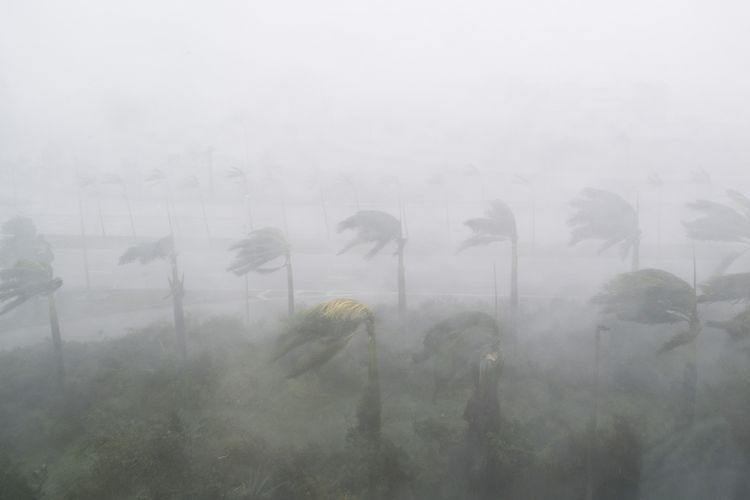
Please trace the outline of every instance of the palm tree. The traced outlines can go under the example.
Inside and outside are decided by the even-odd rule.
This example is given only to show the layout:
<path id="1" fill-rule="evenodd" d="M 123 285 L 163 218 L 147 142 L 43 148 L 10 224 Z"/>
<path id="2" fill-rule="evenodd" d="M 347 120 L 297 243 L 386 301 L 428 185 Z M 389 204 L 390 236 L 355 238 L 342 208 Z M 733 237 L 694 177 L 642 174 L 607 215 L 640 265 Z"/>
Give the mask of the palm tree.
<path id="1" fill-rule="evenodd" d="M 609 191 L 587 188 L 582 191 L 580 197 L 575 199 L 571 202 L 574 212 L 568 222 L 571 229 L 571 246 L 588 239 L 604 241 L 598 252 L 602 252 L 619 243 L 622 259 L 631 253 L 631 272 L 639 269 L 640 230 L 638 216 L 638 208 L 631 205 L 620 196 Z"/>
<path id="2" fill-rule="evenodd" d="M 274 356 L 275 361 L 291 352 L 297 352 L 299 355 L 287 373 L 288 378 L 293 378 L 323 365 L 346 346 L 351 339 L 364 325 L 368 340 L 368 377 L 363 396 L 357 412 L 357 430 L 364 435 L 375 439 L 379 439 L 381 428 L 381 399 L 378 366 L 378 356 L 375 332 L 375 320 L 373 312 L 365 305 L 352 299 L 340 298 L 321 303 L 292 318 L 287 330 L 279 337 Z"/>
<path id="3" fill-rule="evenodd" d="M 148 183 L 152 185 L 158 185 L 162 186 L 165 208 L 169 226 L 170 234 L 179 234 L 179 228 L 176 211 L 171 200 L 171 188 L 169 180 L 164 171 L 156 167 L 145 180 Z"/>
<path id="4" fill-rule="evenodd" d="M 119 258 L 119 265 L 128 264 L 137 261 L 141 264 L 147 264 L 155 260 L 169 260 L 171 271 L 169 283 L 173 304 L 173 314 L 178 348 L 183 361 L 187 356 L 187 351 L 184 310 L 183 302 L 184 296 L 184 275 L 181 276 L 178 267 L 177 253 L 175 248 L 173 236 L 169 235 L 155 242 L 145 242 L 128 248 Z"/>
<path id="5" fill-rule="evenodd" d="M 467 220 L 463 223 L 474 233 L 460 245 L 458 252 L 470 247 L 487 245 L 496 242 L 509 241 L 511 246 L 510 304 L 510 322 L 511 336 L 515 338 L 516 332 L 519 302 L 518 283 L 518 237 L 515 217 L 510 207 L 500 200 L 495 200 L 489 203 L 485 211 L 485 216 Z"/>
<path id="6" fill-rule="evenodd" d="M 89 188 L 94 192 L 96 202 L 102 236 L 107 236 L 106 232 L 103 217 L 100 192 L 95 178 L 84 174 L 78 174 L 77 177 L 78 194 L 80 199 L 83 189 Z"/>
<path id="7" fill-rule="evenodd" d="M 701 285 L 701 295 L 697 298 L 700 303 L 728 302 L 745 304 L 744 309 L 729 320 L 721 321 L 712 320 L 706 321 L 706 325 L 723 330 L 730 335 L 733 340 L 738 341 L 750 337 L 750 306 L 747 305 L 750 300 L 750 273 L 736 273 L 732 274 L 714 276 Z"/>
<path id="8" fill-rule="evenodd" d="M 288 304 L 288 309 L 290 316 L 295 312 L 293 273 L 290 246 L 281 230 L 271 227 L 266 227 L 251 232 L 247 238 L 233 245 L 229 250 L 237 252 L 234 259 L 228 270 L 238 276 L 245 276 L 250 272 L 255 272 L 261 274 L 269 274 L 285 268 L 287 272 Z M 248 290 L 246 285 L 245 295 L 246 311 L 246 318 L 249 323 L 249 303 Z M 282 261 L 277 266 L 272 263 Z"/>
<path id="9" fill-rule="evenodd" d="M 434 382 L 434 388 L 432 398 L 433 404 L 442 390 L 448 387 L 454 387 L 468 381 L 472 364 L 486 353 L 498 351 L 500 340 L 500 333 L 496 319 L 486 313 L 475 311 L 465 311 L 454 315 L 433 325 L 424 336 L 422 351 L 413 355 L 413 363 L 431 362 Z"/>
<path id="10" fill-rule="evenodd" d="M 6 221 L 0 228 L 1 237 L 0 244 L 0 266 L 10 267 L 20 260 L 26 260 L 51 264 L 54 259 L 51 247 L 44 237 L 38 233 L 36 227 L 31 219 L 21 216 L 16 216 Z"/>
<path id="11" fill-rule="evenodd" d="M 654 269 L 644 269 L 618 275 L 605 284 L 601 292 L 593 298 L 592 302 L 601 306 L 604 313 L 611 314 L 620 320 L 649 325 L 674 324 L 679 323 L 684 324 L 687 328 L 671 337 L 658 349 L 657 354 L 663 354 L 684 345 L 688 347 L 688 357 L 684 378 L 685 404 L 685 419 L 689 426 L 693 422 L 697 379 L 696 356 L 696 341 L 702 329 L 697 307 L 698 301 L 696 295 L 695 284 L 691 285 L 680 278 L 666 271 Z"/>
<path id="12" fill-rule="evenodd" d="M 25 260 L 20 260 L 12 267 L 0 270 L 0 315 L 4 314 L 19 306 L 29 300 L 42 295 L 48 298 L 50 328 L 60 383 L 64 383 L 65 371 L 62 349 L 62 343 L 58 316 L 54 294 L 62 285 L 62 279 L 54 277 L 51 265 L 45 262 Z"/>
<path id="13" fill-rule="evenodd" d="M 404 248 L 407 240 L 403 235 L 401 222 L 391 215 L 381 211 L 371 210 L 362 210 L 340 222 L 337 227 L 338 232 L 350 230 L 356 231 L 356 236 L 336 254 L 341 255 L 355 246 L 362 244 L 373 244 L 372 249 L 363 257 L 368 260 L 374 257 L 379 251 L 392 242 L 397 246 L 395 254 L 398 258 L 398 300 L 399 314 L 403 320 L 406 312 L 405 269 L 404 262 Z"/>
<path id="14" fill-rule="evenodd" d="M 705 200 L 698 200 L 688 204 L 689 208 L 699 213 L 699 218 L 684 223 L 689 238 L 700 241 L 714 241 L 744 244 L 745 249 L 732 252 L 722 260 L 715 274 L 722 274 L 737 258 L 750 249 L 750 199 L 737 191 L 727 189 L 726 194 L 734 206 Z"/>
<path id="15" fill-rule="evenodd" d="M 203 218 L 206 234 L 209 239 L 211 239 L 211 234 L 207 214 L 205 201 L 203 191 L 200 182 L 196 176 L 189 176 L 183 180 L 180 186 L 182 189 L 189 190 L 195 190 L 198 196 Z"/>

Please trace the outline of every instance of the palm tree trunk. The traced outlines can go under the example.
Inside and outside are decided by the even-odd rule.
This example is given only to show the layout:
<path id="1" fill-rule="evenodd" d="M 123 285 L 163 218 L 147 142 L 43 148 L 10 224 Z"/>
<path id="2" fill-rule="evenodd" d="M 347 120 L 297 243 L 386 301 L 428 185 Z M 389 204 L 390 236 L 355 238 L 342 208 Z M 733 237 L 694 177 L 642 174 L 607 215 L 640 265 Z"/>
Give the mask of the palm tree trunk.
<path id="1" fill-rule="evenodd" d="M 357 413 L 358 423 L 358 430 L 365 435 L 371 437 L 375 440 L 378 440 L 381 432 L 381 393 L 379 381 L 378 357 L 374 325 L 371 321 L 367 323 L 368 343 L 368 379 L 364 394 Z"/>
<path id="2" fill-rule="evenodd" d="M 515 237 L 511 242 L 511 257 L 510 310 L 510 331 L 512 339 L 515 343 L 517 333 L 518 311 L 519 307 L 518 280 L 518 241 Z"/>
<path id="3" fill-rule="evenodd" d="M 405 318 L 407 308 L 405 275 L 404 252 L 405 241 L 402 240 L 399 244 L 398 257 L 398 305 L 400 318 L 402 322 Z"/>
<path id="4" fill-rule="evenodd" d="M 244 286 L 245 308 L 245 317 L 246 325 L 249 326 L 250 324 L 250 313 L 249 290 L 249 278 L 247 274 L 244 277 Z"/>
<path id="5" fill-rule="evenodd" d="M 131 230 L 132 235 L 134 241 L 137 240 L 137 235 L 134 222 L 134 218 L 131 205 L 130 199 L 126 190 L 123 194 L 127 209 L 128 213 Z"/>
<path id="6" fill-rule="evenodd" d="M 294 314 L 295 308 L 295 302 L 294 297 L 295 293 L 294 286 L 293 271 L 291 259 L 290 255 L 287 255 L 286 260 L 287 277 L 288 299 L 288 311 L 290 316 Z"/>
<path id="7" fill-rule="evenodd" d="M 635 237 L 635 238 L 632 250 L 632 256 L 631 271 L 637 271 L 640 266 L 640 235 Z"/>
<path id="8" fill-rule="evenodd" d="M 54 295 L 54 293 L 51 293 L 48 298 L 49 308 L 49 317 L 52 341 L 57 366 L 59 382 L 62 386 L 64 384 L 65 374 L 64 362 L 62 348 L 62 343 L 58 315 Z"/>
<path id="9" fill-rule="evenodd" d="M 179 352 L 184 362 L 187 357 L 186 332 L 183 300 L 184 296 L 184 279 L 179 276 L 176 257 L 173 253 L 171 258 L 172 276 L 170 280 L 170 287 L 173 299 L 173 311 L 176 337 Z"/>
<path id="10" fill-rule="evenodd" d="M 687 428 L 691 427 L 694 421 L 697 391 L 697 337 L 687 345 L 687 360 L 684 375 L 684 423 Z"/>
<path id="11" fill-rule="evenodd" d="M 83 211 L 83 205 L 81 192 L 79 187 L 77 194 L 78 194 L 79 217 L 81 240 L 83 253 L 84 267 L 86 290 L 90 290 L 90 284 L 89 267 L 87 245 L 85 227 Z"/>
<path id="12" fill-rule="evenodd" d="M 594 496 L 597 472 L 596 471 L 597 460 L 596 453 L 596 445 L 598 430 L 598 411 L 600 395 L 599 390 L 600 355 L 601 337 L 601 327 L 597 327 L 595 336 L 594 363 L 594 367 L 592 379 L 592 402 L 587 459 L 587 477 L 586 500 L 593 500 Z"/>

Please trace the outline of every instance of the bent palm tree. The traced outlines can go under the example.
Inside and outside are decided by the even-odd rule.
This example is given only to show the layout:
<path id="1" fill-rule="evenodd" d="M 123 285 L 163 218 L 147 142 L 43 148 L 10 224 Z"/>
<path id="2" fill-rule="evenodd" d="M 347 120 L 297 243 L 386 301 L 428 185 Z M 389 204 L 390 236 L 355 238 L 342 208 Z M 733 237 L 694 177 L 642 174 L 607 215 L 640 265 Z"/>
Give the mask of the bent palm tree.
<path id="1" fill-rule="evenodd" d="M 698 312 L 695 286 L 666 271 L 655 269 L 645 269 L 618 275 L 605 284 L 601 292 L 592 299 L 593 303 L 601 306 L 604 313 L 612 314 L 619 320 L 651 325 L 683 323 L 687 329 L 674 335 L 658 349 L 657 354 L 663 354 L 684 345 L 689 348 L 684 380 L 685 402 L 685 415 L 688 425 L 693 423 L 697 379 L 696 356 L 696 341 L 702 329 Z"/>
<path id="2" fill-rule="evenodd" d="M 184 274 L 180 276 L 177 258 L 173 237 L 171 235 L 154 242 L 145 242 L 128 248 L 119 258 L 119 264 L 122 265 L 137 262 L 144 265 L 156 260 L 169 260 L 172 276 L 168 279 L 173 302 L 173 313 L 177 343 L 180 354 L 184 361 L 187 356 L 187 349 L 183 300 L 184 296 Z"/>
<path id="3" fill-rule="evenodd" d="M 270 227 L 266 227 L 251 232 L 247 238 L 233 245 L 229 250 L 236 251 L 236 255 L 228 270 L 238 276 L 245 276 L 250 272 L 255 272 L 261 274 L 269 274 L 285 268 L 287 272 L 288 304 L 289 315 L 295 313 L 293 273 L 290 246 L 280 229 Z M 246 286 L 246 315 L 248 306 L 248 291 Z M 273 266 L 273 262 L 280 262 L 281 263 Z"/>
<path id="4" fill-rule="evenodd" d="M 357 301 L 350 299 L 334 299 L 317 305 L 293 317 L 287 330 L 278 340 L 274 356 L 275 360 L 294 352 L 299 355 L 286 375 L 291 378 L 322 366 L 337 353 L 342 350 L 363 325 L 368 337 L 368 379 L 357 413 L 357 430 L 365 435 L 378 439 L 381 428 L 381 404 L 374 314 L 368 307 Z"/>
<path id="5" fill-rule="evenodd" d="M 424 336 L 422 351 L 413 355 L 413 362 L 420 363 L 430 360 L 433 373 L 434 387 L 432 399 L 434 404 L 438 395 L 443 389 L 462 385 L 468 381 L 473 363 L 476 359 L 481 359 L 486 353 L 499 352 L 500 334 L 496 320 L 485 312 L 465 311 L 454 315 L 433 325 Z"/>
<path id="6" fill-rule="evenodd" d="M 737 258 L 750 249 L 750 199 L 735 190 L 727 190 L 727 194 L 734 206 L 703 200 L 698 200 L 687 205 L 691 209 L 700 213 L 697 219 L 683 223 L 689 238 L 700 241 L 714 241 L 734 243 L 741 243 L 746 246 L 743 250 L 731 252 L 722 260 L 715 274 L 722 274 Z"/>
<path id="7" fill-rule="evenodd" d="M 463 242 L 458 251 L 471 247 L 487 245 L 496 242 L 509 241 L 511 246 L 510 304 L 510 316 L 511 336 L 516 335 L 519 302 L 518 285 L 518 237 L 515 217 L 511 209 L 502 201 L 497 200 L 490 202 L 485 212 L 485 217 L 469 219 L 463 223 L 472 230 L 473 235 Z"/>
<path id="8" fill-rule="evenodd" d="M 631 271 L 639 270 L 639 262 L 640 232 L 638 217 L 638 207 L 634 207 L 617 194 L 603 190 L 588 188 L 582 191 L 580 196 L 571 202 L 574 212 L 569 219 L 568 223 L 571 228 L 571 246 L 588 239 L 604 241 L 598 252 L 602 252 L 619 243 L 621 257 L 625 258 L 631 252 Z"/>
<path id="9" fill-rule="evenodd" d="M 64 383 L 65 371 L 59 322 L 54 294 L 62 285 L 62 279 L 54 277 L 52 268 L 48 263 L 22 260 L 16 263 L 13 267 L 0 270 L 0 315 L 8 312 L 35 297 L 44 296 L 48 297 L 49 311 L 49 318 L 51 333 L 60 382 Z"/>
<path id="10" fill-rule="evenodd" d="M 750 336 L 750 306 L 747 305 L 750 300 L 750 273 L 737 273 L 733 274 L 714 276 L 701 286 L 702 293 L 697 300 L 702 303 L 728 302 L 746 304 L 744 309 L 732 318 L 724 321 L 706 321 L 706 325 L 723 330 L 731 336 L 733 340 L 740 340 Z"/>
<path id="11" fill-rule="evenodd" d="M 398 300 L 399 314 L 403 320 L 406 311 L 405 271 L 404 260 L 404 248 L 407 240 L 403 235 L 401 222 L 391 215 L 381 211 L 371 210 L 362 210 L 342 221 L 337 226 L 338 232 L 349 230 L 354 230 L 357 234 L 346 246 L 339 251 L 337 255 L 341 255 L 355 246 L 362 244 L 374 244 L 369 252 L 363 257 L 368 260 L 374 257 L 379 251 L 392 242 L 397 246 L 395 254 L 398 258 Z"/>

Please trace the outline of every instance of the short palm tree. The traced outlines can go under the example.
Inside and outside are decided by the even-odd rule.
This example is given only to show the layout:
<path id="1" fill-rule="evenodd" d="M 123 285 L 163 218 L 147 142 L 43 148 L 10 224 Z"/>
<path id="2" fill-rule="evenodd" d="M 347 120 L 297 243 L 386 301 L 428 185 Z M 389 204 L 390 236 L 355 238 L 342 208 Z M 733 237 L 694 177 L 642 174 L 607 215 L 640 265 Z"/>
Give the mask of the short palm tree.
<path id="1" fill-rule="evenodd" d="M 378 366 L 378 356 L 375 332 L 375 320 L 373 312 L 366 305 L 351 299 L 342 298 L 323 302 L 293 317 L 286 332 L 282 334 L 278 340 L 274 359 L 278 359 L 293 351 L 299 354 L 292 367 L 288 372 L 288 377 L 295 377 L 323 365 L 346 346 L 351 339 L 363 326 L 368 337 L 368 377 L 365 389 L 357 414 L 357 430 L 363 434 L 378 439 L 381 428 L 381 399 Z"/>
<path id="2" fill-rule="evenodd" d="M 515 217 L 510 207 L 500 200 L 491 201 L 485 211 L 485 216 L 467 220 L 463 223 L 474 233 L 460 245 L 459 252 L 470 247 L 487 245 L 496 242 L 510 241 L 511 250 L 510 301 L 510 319 L 511 335 L 516 336 L 519 303 L 518 282 L 518 237 Z"/>
<path id="3" fill-rule="evenodd" d="M 705 200 L 699 200 L 688 204 L 689 208 L 699 213 L 699 218 L 684 223 L 689 238 L 700 241 L 714 241 L 734 243 L 739 243 L 744 245 L 743 249 L 729 254 L 724 258 L 715 274 L 722 274 L 737 258 L 750 249 L 750 199 L 735 190 L 727 190 L 726 194 L 733 204 L 729 205 Z"/>
<path id="4" fill-rule="evenodd" d="M 722 321 L 708 320 L 705 325 L 721 329 L 727 333 L 735 340 L 740 340 L 750 337 L 750 291 L 750 273 L 737 273 L 724 275 L 716 275 L 700 286 L 702 292 L 698 299 L 699 303 L 710 303 L 721 302 L 740 303 L 745 305 L 742 311 L 728 320 Z"/>
<path id="5" fill-rule="evenodd" d="M 640 238 L 641 233 L 639 225 L 638 208 L 633 206 L 620 196 L 609 191 L 587 188 L 582 191 L 579 197 L 570 202 L 574 212 L 568 222 L 571 229 L 571 246 L 581 241 L 590 239 L 604 241 L 598 252 L 601 253 L 613 246 L 619 244 L 622 258 L 631 253 L 631 271 L 639 270 Z"/>
<path id="6" fill-rule="evenodd" d="M 65 371 L 59 322 L 54 293 L 62 286 L 62 279 L 54 277 L 52 268 L 49 263 L 36 261 L 20 260 L 14 266 L 0 270 L 0 315 L 4 314 L 19 306 L 27 301 L 36 297 L 44 296 L 48 297 L 49 313 L 49 318 L 51 333 L 60 382 L 64 383 Z"/>
<path id="7" fill-rule="evenodd" d="M 593 298 L 592 302 L 601 306 L 604 313 L 613 315 L 619 320 L 651 325 L 683 323 L 687 328 L 668 339 L 656 353 L 663 354 L 684 345 L 689 349 L 684 379 L 685 397 L 685 415 L 688 425 L 693 423 L 697 379 L 696 356 L 696 341 L 702 329 L 697 307 L 698 303 L 695 286 L 668 272 L 656 269 L 644 269 L 618 275 L 605 284 L 601 292 Z"/>
<path id="8" fill-rule="evenodd" d="M 262 274 L 269 274 L 285 268 L 287 273 L 288 305 L 289 315 L 293 314 L 295 309 L 293 273 L 290 246 L 281 230 L 271 227 L 265 227 L 251 232 L 248 237 L 230 247 L 230 251 L 236 251 L 235 258 L 227 270 L 238 276 L 245 276 L 250 272 Z M 246 288 L 246 313 L 248 305 L 247 286 Z"/>
<path id="9" fill-rule="evenodd" d="M 363 257 L 369 260 L 390 243 L 395 243 L 396 247 L 395 254 L 398 258 L 398 300 L 399 314 L 403 320 L 406 312 L 406 294 L 404 256 L 404 248 L 407 241 L 403 234 L 401 222 L 390 214 L 381 211 L 371 210 L 362 210 L 342 221 L 337 226 L 338 232 L 350 230 L 356 231 L 356 236 L 338 252 L 339 256 L 355 246 L 362 244 L 372 244 L 371 250 Z"/>
<path id="10" fill-rule="evenodd" d="M 119 264 L 122 265 L 137 262 L 144 265 L 156 260 L 169 260 L 172 276 L 168 279 L 173 302 L 173 313 L 177 343 L 180 354 L 184 361 L 187 356 L 187 348 L 183 299 L 184 299 L 184 275 L 181 276 L 178 267 L 177 253 L 175 247 L 173 237 L 170 235 L 154 242 L 147 242 L 129 247 L 119 258 Z"/>
<path id="11" fill-rule="evenodd" d="M 499 329 L 495 319 L 486 313 L 475 311 L 466 311 L 454 315 L 433 325 L 424 336 L 422 351 L 413 356 L 414 363 L 430 362 L 433 373 L 434 389 L 432 398 L 434 403 L 438 395 L 444 388 L 459 386 L 469 381 L 472 364 L 487 353 L 499 351 L 500 337 Z"/>

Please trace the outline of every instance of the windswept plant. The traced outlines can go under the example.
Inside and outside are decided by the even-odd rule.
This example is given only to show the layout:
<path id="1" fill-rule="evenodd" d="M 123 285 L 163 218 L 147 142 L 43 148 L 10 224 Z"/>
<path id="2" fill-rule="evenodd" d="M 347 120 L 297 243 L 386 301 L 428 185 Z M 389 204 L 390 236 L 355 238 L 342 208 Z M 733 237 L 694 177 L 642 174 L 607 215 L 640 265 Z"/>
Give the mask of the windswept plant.
<path id="1" fill-rule="evenodd" d="M 619 245 L 620 254 L 623 259 L 629 254 L 631 255 L 631 271 L 639 270 L 640 237 L 641 233 L 639 225 L 638 208 L 633 206 L 620 196 L 608 191 L 590 188 L 586 188 L 581 193 L 579 197 L 571 201 L 574 212 L 569 219 L 568 223 L 571 228 L 571 239 L 570 244 L 574 245 L 584 240 L 600 240 L 604 242 L 599 250 L 600 254 L 615 245 Z"/>
<path id="2" fill-rule="evenodd" d="M 470 386 L 472 365 L 486 354 L 499 351 L 500 337 L 498 325 L 494 318 L 486 313 L 474 311 L 466 311 L 454 315 L 433 325 L 424 335 L 422 351 L 413 355 L 413 362 L 418 363 L 429 362 L 433 373 L 434 387 L 432 399 L 434 403 L 439 393 L 448 388 Z"/>
<path id="3" fill-rule="evenodd" d="M 458 251 L 477 246 L 484 246 L 496 242 L 509 241 L 511 248 L 510 301 L 510 317 L 511 335 L 516 336 L 519 303 L 518 282 L 518 236 L 515 216 L 509 206 L 499 200 L 491 201 L 485 211 L 485 216 L 467 220 L 463 223 L 474 233 L 461 244 Z"/>
<path id="4" fill-rule="evenodd" d="M 6 221 L 0 228 L 0 266 L 7 267 L 12 266 L 20 260 L 51 264 L 54 258 L 51 246 L 39 232 L 31 219 L 21 216 L 16 216 Z"/>
<path id="5" fill-rule="evenodd" d="M 701 303 L 729 302 L 733 304 L 744 304 L 743 310 L 728 320 L 721 321 L 715 320 L 706 321 L 706 325 L 723 330 L 734 340 L 738 341 L 750 337 L 750 291 L 750 273 L 736 273 L 724 275 L 715 275 L 700 286 L 702 294 L 697 299 Z"/>
<path id="6" fill-rule="evenodd" d="M 715 274 L 723 274 L 734 262 L 738 258 L 750 249 L 750 199 L 738 191 L 727 189 L 726 194 L 731 201 L 731 205 L 705 200 L 698 200 L 687 205 L 691 209 L 699 213 L 698 218 L 684 223 L 688 238 L 699 241 L 711 241 L 733 243 L 738 243 L 745 245 L 743 249 L 729 253 L 721 262 Z"/>
<path id="7" fill-rule="evenodd" d="M 404 248 L 407 240 L 403 234 L 401 221 L 389 214 L 381 211 L 371 210 L 362 210 L 342 221 L 337 226 L 338 232 L 355 231 L 357 235 L 338 252 L 338 256 L 345 253 L 355 246 L 366 244 L 372 244 L 371 249 L 363 256 L 367 260 L 372 259 L 378 252 L 391 243 L 396 245 L 395 254 L 398 258 L 398 300 L 399 314 L 403 320 L 406 312 L 406 294 L 404 256 Z"/>
<path id="8" fill-rule="evenodd" d="M 146 242 L 129 247 L 119 258 L 119 264 L 123 265 L 137 262 L 144 265 L 156 260 L 169 260 L 171 271 L 171 276 L 168 280 L 173 304 L 173 311 L 175 330 L 179 352 L 184 360 L 187 356 L 187 348 L 184 309 L 183 301 L 184 297 L 184 276 L 179 273 L 177 255 L 173 237 L 170 235 L 154 242 Z"/>
<path id="9" fill-rule="evenodd" d="M 355 300 L 343 298 L 324 302 L 304 311 L 292 318 L 286 331 L 279 337 L 274 356 L 275 360 L 296 352 L 297 356 L 287 374 L 288 377 L 296 377 L 322 366 L 345 347 L 348 343 L 363 327 L 368 339 L 368 377 L 363 396 L 357 412 L 357 430 L 364 435 L 377 439 L 381 429 L 381 400 L 374 314 L 367 306 Z"/>
<path id="10" fill-rule="evenodd" d="M 251 232 L 248 237 L 230 247 L 230 251 L 234 251 L 236 256 L 227 270 L 238 276 L 246 276 L 251 272 L 262 274 L 269 274 L 286 268 L 287 276 L 288 306 L 289 315 L 293 314 L 295 310 L 293 272 L 290 246 L 281 230 L 271 227 L 266 227 Z M 245 295 L 246 307 L 246 314 L 248 314 L 249 304 L 248 289 L 246 285 Z"/>
<path id="11" fill-rule="evenodd" d="M 698 303 L 695 287 L 678 277 L 666 271 L 655 269 L 644 269 L 637 271 L 620 274 L 605 284 L 601 292 L 592 299 L 593 303 L 601 306 L 603 313 L 613 315 L 616 319 L 648 325 L 681 324 L 685 329 L 675 334 L 658 349 L 657 354 L 661 355 L 682 346 L 687 346 L 688 356 L 684 379 L 685 401 L 685 417 L 689 425 L 693 422 L 697 379 L 696 356 L 696 341 L 702 329 L 697 307 Z"/>
<path id="12" fill-rule="evenodd" d="M 64 383 L 65 371 L 59 321 L 54 294 L 62 285 L 62 280 L 54 276 L 51 265 L 45 262 L 25 260 L 19 260 L 14 266 L 0 270 L 0 315 L 5 314 L 26 302 L 37 297 L 48 297 L 49 319 L 52 341 L 60 382 Z"/>

